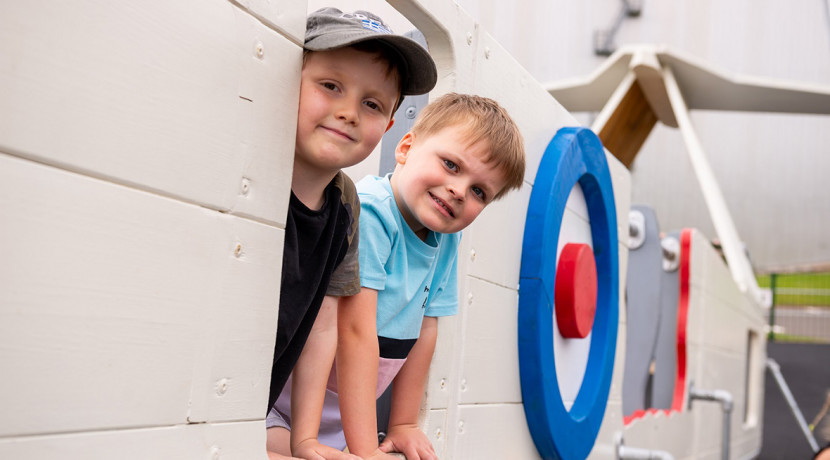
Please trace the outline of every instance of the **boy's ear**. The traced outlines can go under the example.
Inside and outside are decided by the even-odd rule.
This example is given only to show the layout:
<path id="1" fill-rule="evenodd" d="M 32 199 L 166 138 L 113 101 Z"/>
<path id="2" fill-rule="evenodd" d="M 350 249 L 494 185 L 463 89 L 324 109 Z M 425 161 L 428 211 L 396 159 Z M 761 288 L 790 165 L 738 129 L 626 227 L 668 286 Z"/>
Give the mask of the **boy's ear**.
<path id="1" fill-rule="evenodd" d="M 395 159 L 398 164 L 405 164 L 408 154 L 414 139 L 414 135 L 411 131 L 406 133 L 397 145 L 395 152 Z"/>
<path id="2" fill-rule="evenodd" d="M 385 132 L 388 132 L 394 124 L 395 120 L 394 117 L 392 117 L 389 122 L 388 126 L 386 127 Z"/>

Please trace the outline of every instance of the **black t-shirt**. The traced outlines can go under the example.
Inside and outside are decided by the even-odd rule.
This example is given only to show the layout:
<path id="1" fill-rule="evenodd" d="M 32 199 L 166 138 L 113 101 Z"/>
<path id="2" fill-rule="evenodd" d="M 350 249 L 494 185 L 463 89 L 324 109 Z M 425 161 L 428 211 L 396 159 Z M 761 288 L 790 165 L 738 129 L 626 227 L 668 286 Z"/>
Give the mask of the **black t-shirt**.
<path id="1" fill-rule="evenodd" d="M 341 171 L 324 190 L 325 203 L 319 211 L 310 210 L 292 192 L 286 223 L 280 293 L 278 326 L 271 377 L 268 410 L 273 404 L 279 395 L 303 348 L 325 295 L 355 295 L 359 290 L 359 273 L 357 260 L 359 204 L 353 182 Z"/>

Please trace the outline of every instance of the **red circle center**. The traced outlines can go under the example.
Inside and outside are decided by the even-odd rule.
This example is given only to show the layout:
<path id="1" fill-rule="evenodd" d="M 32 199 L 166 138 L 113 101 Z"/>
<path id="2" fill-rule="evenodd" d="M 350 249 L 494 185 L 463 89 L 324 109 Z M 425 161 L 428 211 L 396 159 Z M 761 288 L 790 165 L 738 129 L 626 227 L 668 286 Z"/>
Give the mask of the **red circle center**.
<path id="1" fill-rule="evenodd" d="M 555 284 L 555 308 L 557 324 L 561 335 L 566 338 L 585 338 L 591 331 L 596 310 L 597 288 L 597 279 L 596 268 L 593 251 L 587 244 L 575 243 L 569 243 L 564 246 L 560 255 L 556 271 Z"/>

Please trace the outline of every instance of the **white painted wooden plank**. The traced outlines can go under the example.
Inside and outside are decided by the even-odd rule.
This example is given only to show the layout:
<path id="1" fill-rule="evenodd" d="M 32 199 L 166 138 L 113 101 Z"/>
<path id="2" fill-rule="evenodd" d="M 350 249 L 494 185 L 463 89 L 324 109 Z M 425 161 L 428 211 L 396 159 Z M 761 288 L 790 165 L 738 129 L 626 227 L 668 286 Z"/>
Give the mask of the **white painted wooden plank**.
<path id="1" fill-rule="evenodd" d="M 0 232 L 0 285 L 0 359 L 4 369 L 0 392 L 7 396 L 0 420 L 0 436 L 177 424 L 185 422 L 211 398 L 211 409 L 223 418 L 254 419 L 262 416 L 267 390 L 262 382 L 267 378 L 275 331 L 283 230 L 10 156 L 0 154 L 0 212 L 4 217 Z M 218 375 L 231 381 L 225 396 L 214 395 L 213 387 Z M 224 404 L 234 406 L 225 410 L 218 407 Z"/>
<path id="2" fill-rule="evenodd" d="M 305 1 L 289 0 L 236 0 L 239 5 L 265 23 L 270 27 L 274 28 L 291 40 L 300 45 L 304 42 L 306 25 L 307 7 Z"/>
<path id="3" fill-rule="evenodd" d="M 635 447 L 661 450 L 671 453 L 676 459 L 694 457 L 696 447 L 690 434 L 694 423 L 694 414 L 687 411 L 680 413 L 674 412 L 668 415 L 661 411 L 655 414 L 649 413 L 634 421 L 626 427 L 623 433 L 625 445 Z"/>
<path id="4" fill-rule="evenodd" d="M 456 426 L 448 428 L 450 433 L 456 438 L 455 450 L 451 459 L 521 459 L 525 460 L 538 459 L 539 455 L 528 430 L 523 407 L 521 404 L 498 404 L 496 405 L 464 405 L 459 407 L 459 420 Z"/>
<path id="5" fill-rule="evenodd" d="M 234 460 L 265 460 L 265 429 L 263 420 L 224 424 L 198 424 L 142 429 L 106 431 L 0 439 L 0 458 L 20 460 L 38 460 L 52 458 L 67 460 L 109 460 L 115 458 L 122 460 L 168 459 L 173 460 L 200 460 L 211 459 Z"/>
<path id="6" fill-rule="evenodd" d="M 428 409 L 446 409 L 449 405 L 450 398 L 457 392 L 458 384 L 458 375 L 457 364 L 462 359 L 460 347 L 459 329 L 461 325 L 458 316 L 439 317 L 438 326 L 438 336 L 436 344 L 436 349 L 431 364 L 426 387 L 425 404 Z"/>
<path id="7" fill-rule="evenodd" d="M 622 401 L 619 399 L 613 401 L 609 400 L 606 407 L 604 417 L 594 445 L 587 458 L 593 460 L 616 458 L 615 454 L 616 450 L 616 435 L 621 432 L 623 427 L 622 420 Z"/>
<path id="8" fill-rule="evenodd" d="M 430 410 L 422 415 L 421 426 L 432 444 L 439 459 L 440 458 L 447 458 L 445 454 L 445 441 L 447 437 L 447 425 L 446 427 L 447 414 L 447 410 Z"/>
<path id="9" fill-rule="evenodd" d="M 460 255 L 468 261 L 468 274 L 485 279 L 504 287 L 516 290 L 518 289 L 524 226 L 531 191 L 531 187 L 526 184 L 520 190 L 511 192 L 501 200 L 491 203 L 463 233 L 463 239 L 469 240 L 469 249 Z"/>
<path id="10" fill-rule="evenodd" d="M 629 213 L 631 206 L 631 175 L 627 168 L 621 163 L 611 154 L 606 151 L 606 158 L 608 165 L 613 189 L 616 208 L 617 230 L 619 242 L 625 247 L 625 251 L 627 254 L 628 237 L 629 233 L 628 222 Z M 621 281 L 624 281 L 627 264 L 627 256 L 624 262 L 621 254 L 620 263 Z M 621 296 L 624 290 L 620 290 Z M 625 286 L 624 282 L 621 286 Z"/>
<path id="11" fill-rule="evenodd" d="M 700 319 L 695 320 L 700 322 L 699 336 L 686 339 L 695 343 L 717 348 L 726 351 L 735 351 L 743 348 L 746 342 L 745 331 L 747 324 L 740 314 L 732 307 L 696 288 L 692 287 L 690 291 L 689 311 L 694 310 L 699 313 Z M 717 305 L 717 308 L 709 308 L 709 305 Z"/>
<path id="12" fill-rule="evenodd" d="M 522 399 L 519 375 L 517 318 L 518 314 L 518 294 L 516 290 L 507 289 L 482 280 L 471 278 L 468 287 L 469 302 L 463 302 L 467 332 L 464 337 L 464 359 L 461 371 L 461 383 L 459 401 L 463 404 L 478 403 L 520 403 Z"/>
<path id="13" fill-rule="evenodd" d="M 205 318 L 207 322 L 194 373 L 189 421 L 219 421 L 250 420 L 264 417 L 268 394 L 276 330 L 284 231 L 237 218 L 232 218 L 224 227 L 234 235 L 233 260 L 229 254 L 223 263 L 216 263 L 207 268 L 220 277 L 210 317 Z"/>
<path id="14" fill-rule="evenodd" d="M 0 88 L 0 150 L 9 153 L 189 201 L 275 223 L 284 223 L 292 164 L 301 48 L 226 0 L 153 0 L 136 4 L 90 0 L 57 3 L 36 1 L 0 3 Z"/>
<path id="15" fill-rule="evenodd" d="M 429 97 L 434 98 L 451 91 L 470 93 L 474 93 L 476 51 L 479 47 L 478 36 L 478 24 L 462 9 L 454 2 L 448 2 L 441 0 L 386 0 L 420 31 L 424 34 L 431 55 L 436 63 L 438 74 L 438 82 Z"/>
<path id="16" fill-rule="evenodd" d="M 475 71 L 475 93 L 495 99 L 504 107 L 519 126 L 525 141 L 527 157 L 526 181 L 532 184 L 542 155 L 548 144 L 558 130 L 563 127 L 581 125 L 563 107 L 544 90 L 541 86 L 503 47 L 484 31 L 480 30 L 478 34 L 479 43 Z"/>

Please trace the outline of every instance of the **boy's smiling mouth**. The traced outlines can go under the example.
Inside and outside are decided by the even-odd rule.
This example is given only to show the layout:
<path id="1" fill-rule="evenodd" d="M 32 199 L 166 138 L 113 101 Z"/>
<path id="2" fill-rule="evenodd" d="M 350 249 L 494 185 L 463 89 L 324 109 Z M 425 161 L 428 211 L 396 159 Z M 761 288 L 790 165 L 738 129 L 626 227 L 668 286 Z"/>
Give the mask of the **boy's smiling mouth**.
<path id="1" fill-rule="evenodd" d="M 430 192 L 428 192 L 429 195 L 438 206 L 444 210 L 445 210 L 449 217 L 454 218 L 454 213 L 446 203 L 441 199 L 434 195 Z"/>
<path id="2" fill-rule="evenodd" d="M 335 136 L 351 141 L 356 141 L 353 137 L 346 133 L 337 129 L 321 125 L 321 128 Z"/>

